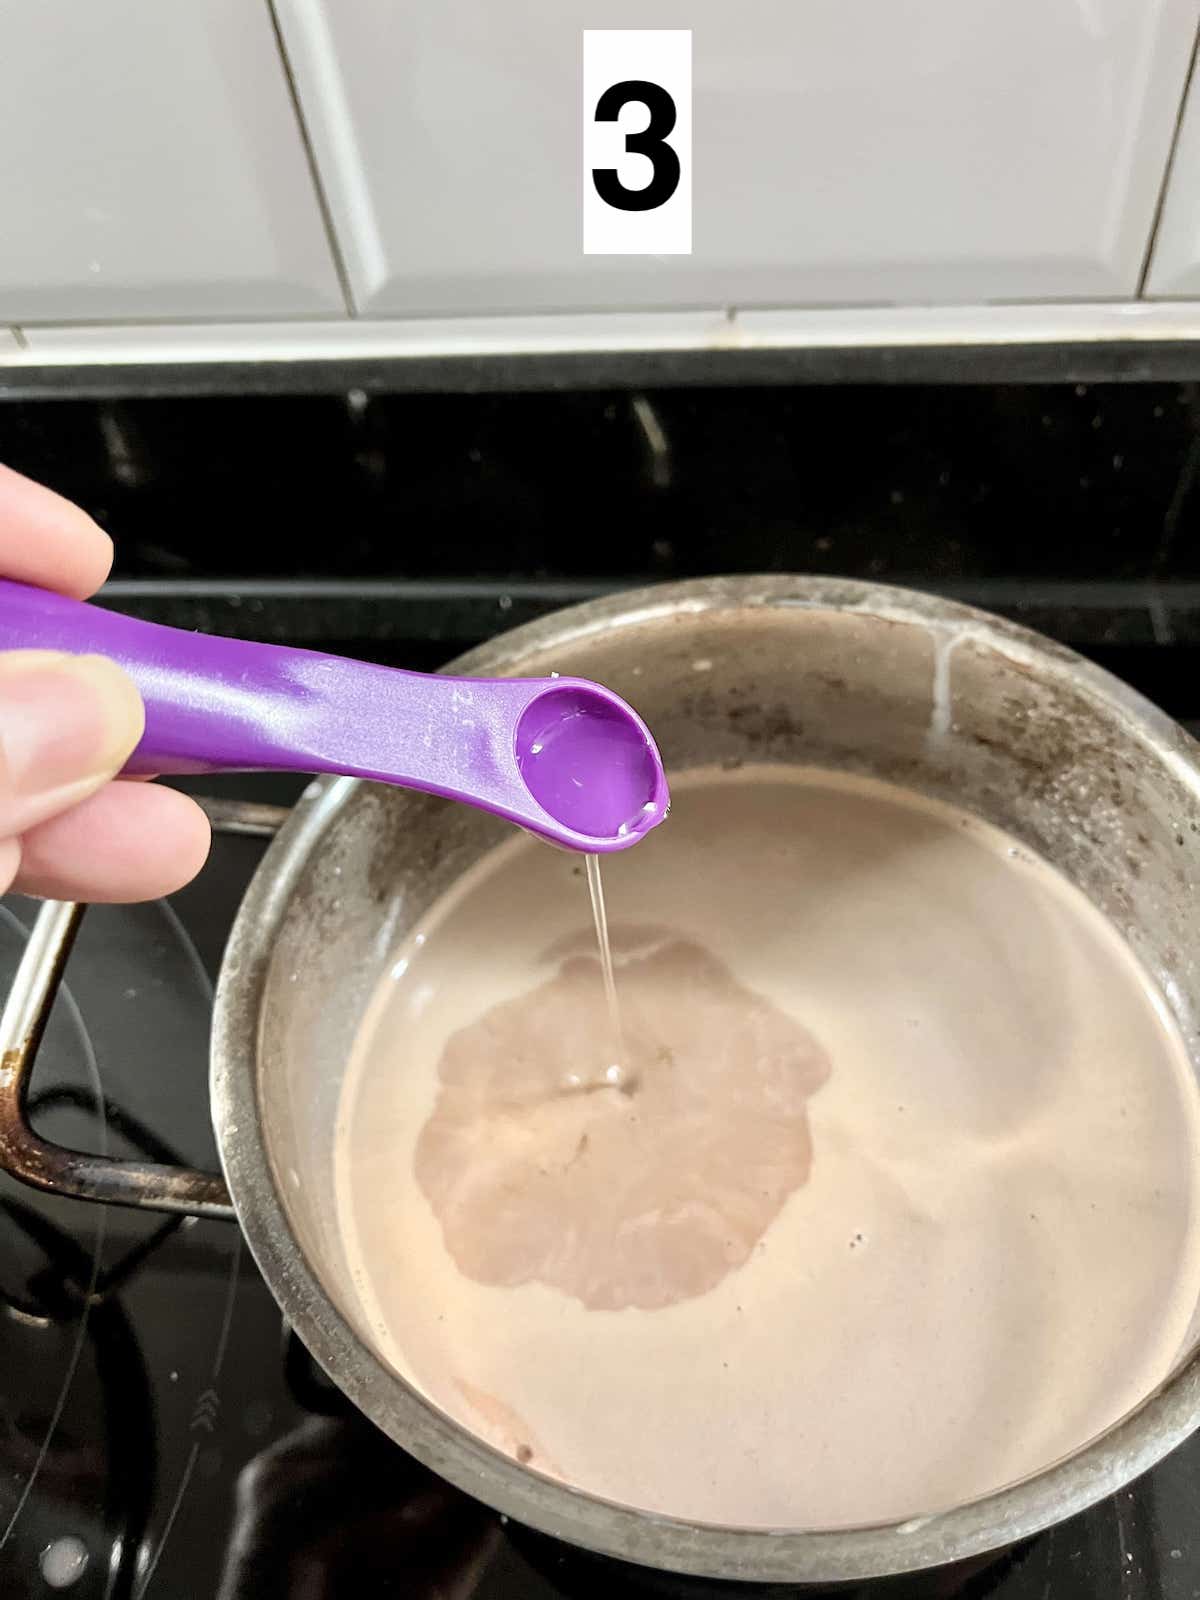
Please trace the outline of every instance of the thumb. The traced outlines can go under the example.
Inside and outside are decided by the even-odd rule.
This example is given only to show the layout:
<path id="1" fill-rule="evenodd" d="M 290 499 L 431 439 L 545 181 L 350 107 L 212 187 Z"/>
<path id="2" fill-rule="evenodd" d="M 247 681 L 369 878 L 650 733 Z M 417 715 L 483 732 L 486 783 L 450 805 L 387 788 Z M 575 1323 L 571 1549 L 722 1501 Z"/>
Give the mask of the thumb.
<path id="1" fill-rule="evenodd" d="M 123 765 L 142 736 L 145 712 L 135 684 L 116 664 L 102 657 L 38 651 L 0 652 L 0 839 L 12 839 L 41 821 L 73 807 L 109 780 Z"/>

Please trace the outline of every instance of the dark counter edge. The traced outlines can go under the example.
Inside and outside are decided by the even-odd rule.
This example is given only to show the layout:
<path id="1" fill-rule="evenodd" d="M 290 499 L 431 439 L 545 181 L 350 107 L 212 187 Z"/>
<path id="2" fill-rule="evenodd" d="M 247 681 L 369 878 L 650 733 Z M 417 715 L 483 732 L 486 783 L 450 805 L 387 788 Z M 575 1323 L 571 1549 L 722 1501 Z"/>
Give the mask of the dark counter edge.
<path id="1" fill-rule="evenodd" d="M 804 384 L 952 384 L 1100 382 L 1185 382 L 1200 378 L 1200 340 L 1090 340 L 1059 343 L 995 343 L 803 348 L 532 353 L 473 356 L 425 356 L 163 363 L 91 363 L 0 366 L 0 400 L 324 393 L 360 389 L 368 393 L 469 393 L 659 387 L 782 386 Z"/>

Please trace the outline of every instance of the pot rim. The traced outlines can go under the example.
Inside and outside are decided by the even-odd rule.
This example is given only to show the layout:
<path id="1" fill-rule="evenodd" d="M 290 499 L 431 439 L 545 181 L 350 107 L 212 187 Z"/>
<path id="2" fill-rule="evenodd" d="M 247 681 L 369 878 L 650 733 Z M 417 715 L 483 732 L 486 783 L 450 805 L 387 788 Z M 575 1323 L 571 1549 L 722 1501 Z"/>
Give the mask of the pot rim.
<path id="1" fill-rule="evenodd" d="M 438 1410 L 373 1354 L 321 1286 L 291 1229 L 267 1151 L 255 1087 L 259 1019 L 272 948 L 305 861 L 362 780 L 322 777 L 311 784 L 268 849 L 240 906 L 224 956 L 215 999 L 210 1076 L 213 1121 L 224 1175 L 250 1250 L 290 1325 L 328 1375 L 375 1424 L 428 1468 L 499 1511 L 546 1534 L 615 1558 L 682 1574 L 749 1581 L 826 1583 L 865 1580 L 979 1558 L 1061 1522 L 1129 1483 L 1183 1441 L 1200 1423 L 1200 1349 L 1127 1416 L 1073 1455 L 1008 1488 L 946 1511 L 887 1525 L 833 1530 L 764 1530 L 701 1525 L 616 1504 L 539 1475 L 477 1439 Z M 775 575 L 704 578 L 625 591 L 558 611 L 496 637 L 446 666 L 455 674 L 501 675 L 535 651 L 657 617 L 757 606 L 849 610 L 929 627 L 965 625 L 1013 658 L 1052 676 L 1069 674 L 1073 685 L 1140 736 L 1200 798 L 1197 746 L 1179 726 L 1128 685 L 1061 645 L 989 613 L 918 591 L 852 580 Z"/>

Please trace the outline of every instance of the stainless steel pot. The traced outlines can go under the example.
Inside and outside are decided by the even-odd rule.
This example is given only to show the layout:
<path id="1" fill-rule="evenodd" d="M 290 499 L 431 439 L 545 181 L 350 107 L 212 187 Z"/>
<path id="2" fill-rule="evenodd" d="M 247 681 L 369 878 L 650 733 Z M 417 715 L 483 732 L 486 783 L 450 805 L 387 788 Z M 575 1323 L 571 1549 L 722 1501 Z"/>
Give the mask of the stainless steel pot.
<path id="1" fill-rule="evenodd" d="M 1022 1483 L 960 1508 L 897 1525 L 845 1531 L 753 1531 L 694 1525 L 629 1509 L 569 1490 L 500 1455 L 435 1409 L 375 1357 L 335 1229 L 331 1136 L 344 1068 L 364 1006 L 398 941 L 460 873 L 504 835 L 504 824 L 448 802 L 344 779 L 313 783 L 270 846 L 236 919 L 218 986 L 212 1045 L 212 1109 L 229 1196 L 220 1178 L 64 1154 L 34 1137 L 21 1116 L 22 1087 L 73 927 L 72 907 L 45 910 L 0 1027 L 0 1162 L 27 1181 L 88 1196 L 221 1215 L 232 1206 L 284 1314 L 331 1377 L 377 1425 L 435 1471 L 515 1519 L 589 1549 L 671 1572 L 793 1584 L 858 1580 L 975 1560 L 1065 1518 L 1131 1481 L 1200 1424 L 1200 1361 L 1195 1352 L 1135 1412 L 1069 1459 Z M 655 730 L 669 771 L 717 761 L 815 764 L 880 776 L 965 806 L 1013 833 L 1058 866 L 1112 920 L 1162 987 L 1200 1066 L 1200 895 L 1200 747 L 1135 692 L 1070 652 L 1020 628 L 937 598 L 860 583 L 778 576 L 707 580 L 642 590 L 570 609 L 497 638 L 453 664 L 462 673 L 525 675 L 558 671 L 598 678 L 632 700 Z"/>

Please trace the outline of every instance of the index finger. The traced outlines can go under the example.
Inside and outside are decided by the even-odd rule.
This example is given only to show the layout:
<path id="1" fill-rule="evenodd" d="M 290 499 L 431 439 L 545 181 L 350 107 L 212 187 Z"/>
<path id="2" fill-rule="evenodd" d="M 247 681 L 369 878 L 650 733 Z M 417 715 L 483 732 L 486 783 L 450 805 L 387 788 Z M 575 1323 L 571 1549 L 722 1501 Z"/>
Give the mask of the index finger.
<path id="1" fill-rule="evenodd" d="M 0 464 L 0 576 L 39 586 L 79 599 L 87 598 L 105 581 L 113 562 L 112 540 L 84 511 L 53 491 Z"/>

